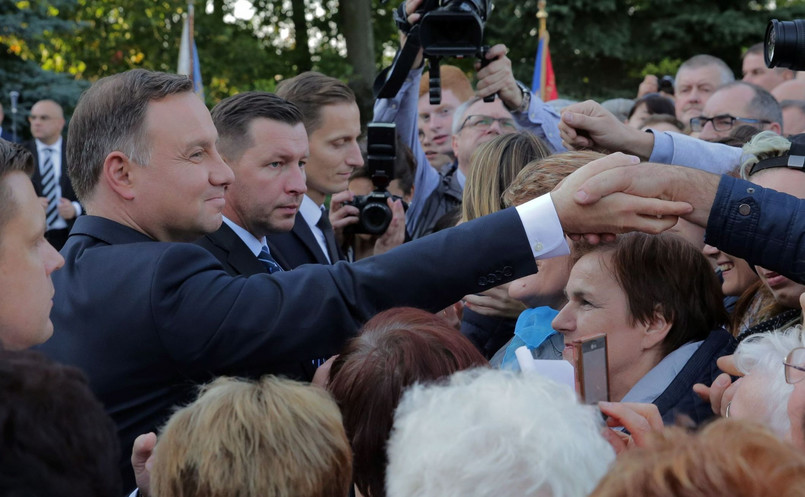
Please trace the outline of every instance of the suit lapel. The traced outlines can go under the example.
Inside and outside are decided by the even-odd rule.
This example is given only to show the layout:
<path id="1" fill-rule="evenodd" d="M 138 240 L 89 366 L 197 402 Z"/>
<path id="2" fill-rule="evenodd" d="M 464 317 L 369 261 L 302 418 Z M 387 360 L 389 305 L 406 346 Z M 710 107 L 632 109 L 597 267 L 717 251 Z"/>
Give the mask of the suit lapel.
<path id="1" fill-rule="evenodd" d="M 266 272 L 265 268 L 255 256 L 248 247 L 226 223 L 222 223 L 221 229 L 208 236 L 214 243 L 227 253 L 227 262 L 238 274 L 247 275 L 262 273 Z"/>
<path id="2" fill-rule="evenodd" d="M 312 231 L 302 215 L 298 213 L 295 222 L 292 232 L 299 240 L 314 256 L 317 263 L 322 264 L 330 264 L 330 263 L 322 250 Z"/>

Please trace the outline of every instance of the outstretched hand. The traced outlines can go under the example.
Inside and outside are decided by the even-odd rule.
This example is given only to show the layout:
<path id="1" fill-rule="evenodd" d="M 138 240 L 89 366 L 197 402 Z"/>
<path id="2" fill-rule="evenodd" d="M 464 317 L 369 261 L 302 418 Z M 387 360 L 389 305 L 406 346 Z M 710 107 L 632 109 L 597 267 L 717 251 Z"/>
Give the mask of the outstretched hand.
<path id="1" fill-rule="evenodd" d="M 651 433 L 661 431 L 664 427 L 662 419 L 657 406 L 653 404 L 642 403 L 600 402 L 599 407 L 602 413 L 608 416 L 606 421 L 607 427 L 603 433 L 605 437 L 617 454 L 634 447 L 643 447 Z M 624 427 L 629 434 L 611 429 L 617 427 Z"/>
<path id="2" fill-rule="evenodd" d="M 650 156 L 654 143 L 653 133 L 642 132 L 619 121 L 616 117 L 597 102 L 589 100 L 583 102 L 570 105 L 563 110 L 559 125 L 560 135 L 565 146 L 569 149 L 587 149 L 592 148 L 606 152 L 620 151 L 637 155 L 645 160 Z"/>
<path id="3" fill-rule="evenodd" d="M 550 193 L 564 231 L 570 235 L 582 235 L 595 234 L 590 241 L 596 241 L 599 234 L 609 238 L 613 234 L 635 231 L 641 231 L 654 234 L 667 230 L 676 224 L 679 216 L 690 214 L 693 209 L 687 202 L 663 200 L 654 195 L 654 190 L 633 188 L 629 190 L 630 183 L 624 184 L 622 180 L 625 176 L 621 171 L 629 170 L 632 176 L 644 176 L 639 173 L 638 158 L 620 153 L 616 153 L 594 161 L 579 169 L 566 178 Z M 597 179 L 603 175 L 612 176 L 614 180 L 602 181 Z M 582 190 L 585 196 L 580 199 L 579 192 L 584 186 L 588 190 Z"/>

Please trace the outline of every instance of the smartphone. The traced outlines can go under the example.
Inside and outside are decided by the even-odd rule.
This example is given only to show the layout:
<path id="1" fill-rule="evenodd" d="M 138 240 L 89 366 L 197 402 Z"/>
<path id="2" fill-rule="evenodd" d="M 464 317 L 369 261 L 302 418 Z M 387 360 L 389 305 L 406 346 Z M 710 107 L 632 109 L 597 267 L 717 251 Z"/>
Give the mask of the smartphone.
<path id="1" fill-rule="evenodd" d="M 594 405 L 601 401 L 609 401 L 608 367 L 606 334 L 599 334 L 573 341 L 573 346 L 575 350 L 576 368 L 576 375 L 578 383 L 578 393 L 583 403 Z"/>

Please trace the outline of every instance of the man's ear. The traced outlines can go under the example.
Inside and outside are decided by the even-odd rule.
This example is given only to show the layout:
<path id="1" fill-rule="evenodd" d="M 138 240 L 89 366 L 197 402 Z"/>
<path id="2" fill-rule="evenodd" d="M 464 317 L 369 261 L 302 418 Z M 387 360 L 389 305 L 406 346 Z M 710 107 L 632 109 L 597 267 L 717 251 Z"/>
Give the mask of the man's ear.
<path id="1" fill-rule="evenodd" d="M 776 122 L 772 122 L 769 126 L 769 130 L 772 131 L 777 134 L 781 134 L 782 130 L 782 128 L 780 124 Z"/>
<path id="2" fill-rule="evenodd" d="M 453 134 L 451 140 L 451 144 L 454 156 L 455 156 L 457 160 L 458 155 L 458 139 L 457 134 Z"/>
<path id="3" fill-rule="evenodd" d="M 661 305 L 657 305 L 649 322 L 645 324 L 646 327 L 643 335 L 642 344 L 643 349 L 646 350 L 660 346 L 671 329 L 673 322 L 666 319 L 663 314 Z"/>
<path id="4" fill-rule="evenodd" d="M 132 162 L 126 155 L 118 151 L 114 151 L 107 156 L 102 167 L 101 180 L 107 184 L 109 188 L 122 198 L 126 200 L 131 200 L 135 198 L 134 185 L 135 173 L 134 168 L 140 167 Z"/>

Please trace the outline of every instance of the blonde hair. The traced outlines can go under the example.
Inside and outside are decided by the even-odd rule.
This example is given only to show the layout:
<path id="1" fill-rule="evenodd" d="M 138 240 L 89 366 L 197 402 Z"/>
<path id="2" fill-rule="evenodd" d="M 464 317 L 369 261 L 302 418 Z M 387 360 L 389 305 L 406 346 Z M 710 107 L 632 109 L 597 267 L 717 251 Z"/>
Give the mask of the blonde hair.
<path id="1" fill-rule="evenodd" d="M 195 402 L 175 412 L 163 429 L 156 448 L 151 480 L 152 494 L 161 497 L 346 497 L 351 480 L 351 454 L 338 407 L 325 391 L 306 384 L 265 375 L 259 382 L 222 377 L 202 388 L 200 395 Z"/>
<path id="2" fill-rule="evenodd" d="M 469 172 L 464 188 L 462 204 L 462 223 L 504 209 L 502 194 L 523 167 L 531 161 L 548 156 L 550 153 L 545 144 L 529 131 L 520 131 L 499 136 L 492 140 L 479 146 L 472 155 Z"/>
<path id="3" fill-rule="evenodd" d="M 597 152 L 584 150 L 559 153 L 529 162 L 518 174 L 508 187 L 503 194 L 503 202 L 505 206 L 519 205 L 550 192 L 566 177 L 579 168 L 594 160 L 604 157 L 605 155 Z"/>
<path id="4" fill-rule="evenodd" d="M 749 172 L 753 166 L 762 160 L 784 155 L 790 150 L 791 142 L 786 138 L 771 131 L 761 131 L 743 146 L 742 162 L 740 168 L 740 172 L 741 178 L 746 179 L 749 177 Z"/>

